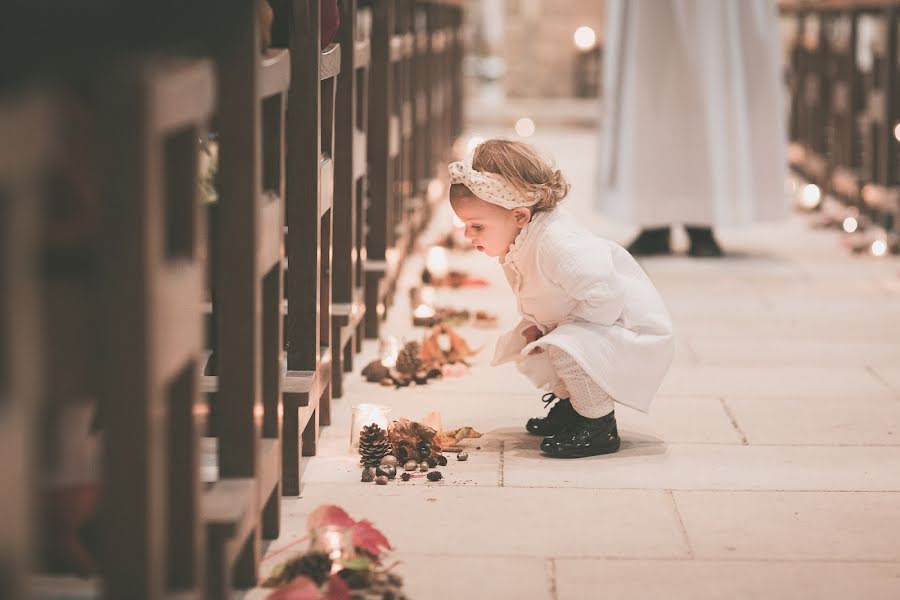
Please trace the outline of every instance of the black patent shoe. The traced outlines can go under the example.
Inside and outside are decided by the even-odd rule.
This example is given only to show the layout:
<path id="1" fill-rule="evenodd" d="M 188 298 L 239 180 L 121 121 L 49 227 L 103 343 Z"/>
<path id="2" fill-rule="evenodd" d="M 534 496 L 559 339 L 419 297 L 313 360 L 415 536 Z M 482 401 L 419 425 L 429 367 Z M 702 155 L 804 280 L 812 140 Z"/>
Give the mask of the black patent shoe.
<path id="1" fill-rule="evenodd" d="M 617 430 L 616 420 L 613 412 L 602 417 L 591 419 L 578 415 L 576 421 L 554 436 L 546 437 L 541 444 L 541 450 L 549 456 L 557 458 L 576 458 L 613 453 L 619 450 L 621 442 Z"/>
<path id="2" fill-rule="evenodd" d="M 575 411 L 568 399 L 561 399 L 551 408 L 545 417 L 538 417 L 529 419 L 526 425 L 527 431 L 532 434 L 546 436 L 554 435 L 562 430 L 579 416 Z M 558 397 L 551 393 L 546 393 L 542 399 L 547 407 Z"/>
<path id="3" fill-rule="evenodd" d="M 636 239 L 631 242 L 627 247 L 628 252 L 634 256 L 647 256 L 671 254 L 671 230 L 668 226 L 663 228 L 642 229 Z"/>
<path id="4" fill-rule="evenodd" d="M 685 226 L 690 242 L 688 253 L 689 256 L 703 258 L 715 258 L 722 257 L 724 253 L 714 237 L 711 228 L 707 227 L 697 227 Z"/>

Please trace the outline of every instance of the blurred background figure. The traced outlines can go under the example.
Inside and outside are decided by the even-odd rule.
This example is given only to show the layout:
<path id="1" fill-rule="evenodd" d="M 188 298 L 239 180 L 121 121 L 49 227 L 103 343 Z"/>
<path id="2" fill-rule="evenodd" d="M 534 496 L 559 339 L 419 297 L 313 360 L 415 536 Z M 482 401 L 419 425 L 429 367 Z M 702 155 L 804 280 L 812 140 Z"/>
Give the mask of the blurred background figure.
<path id="1" fill-rule="evenodd" d="M 655 0 L 651 2 L 608 0 L 603 73 L 604 98 L 600 156 L 598 208 L 608 217 L 642 227 L 628 248 L 634 255 L 670 254 L 671 224 L 684 224 L 690 240 L 689 255 L 701 257 L 722 256 L 711 227 L 746 225 L 752 222 L 787 217 L 789 207 L 784 196 L 786 138 L 782 106 L 781 59 L 776 5 L 771 0 Z"/>

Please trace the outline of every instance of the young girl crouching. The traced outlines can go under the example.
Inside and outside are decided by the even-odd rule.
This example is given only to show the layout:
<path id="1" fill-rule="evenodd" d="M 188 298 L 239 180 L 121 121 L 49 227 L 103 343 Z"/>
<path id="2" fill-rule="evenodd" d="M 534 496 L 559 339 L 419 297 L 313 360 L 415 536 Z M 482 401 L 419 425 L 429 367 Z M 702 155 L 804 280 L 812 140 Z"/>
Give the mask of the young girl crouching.
<path id="1" fill-rule="evenodd" d="M 570 188 L 560 172 L 550 167 L 530 145 L 495 138 L 477 146 L 471 165 L 460 162 L 450 164 L 450 202 L 455 213 L 465 223 L 465 236 L 482 253 L 497 258 L 516 297 L 521 320 L 517 326 L 498 340 L 492 366 L 515 360 L 520 371 L 549 393 L 543 397 L 546 405 L 558 400 L 545 417 L 530 419 L 525 427 L 530 433 L 545 436 L 540 447 L 549 457 L 581 457 L 615 452 L 621 447 L 614 413 L 615 401 L 646 412 L 673 358 L 674 346 L 670 317 L 660 295 L 634 258 L 625 249 L 586 230 L 564 209 L 557 207 Z"/>

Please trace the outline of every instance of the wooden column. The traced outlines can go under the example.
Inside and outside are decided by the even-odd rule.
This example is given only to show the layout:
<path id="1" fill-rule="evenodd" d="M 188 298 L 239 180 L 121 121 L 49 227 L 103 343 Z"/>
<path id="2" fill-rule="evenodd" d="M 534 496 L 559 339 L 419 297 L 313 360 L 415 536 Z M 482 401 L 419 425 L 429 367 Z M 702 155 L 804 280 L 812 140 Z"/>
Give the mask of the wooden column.
<path id="1" fill-rule="evenodd" d="M 395 159 L 397 151 L 396 127 L 391 119 L 394 87 L 391 57 L 391 42 L 395 26 L 395 0 L 382 0 L 372 4 L 372 28 L 369 103 L 368 169 L 369 201 L 367 219 L 368 225 L 365 293 L 366 299 L 365 333 L 367 338 L 378 338 L 380 323 L 385 313 L 384 294 L 385 284 L 383 280 L 388 273 L 387 251 L 393 238 L 390 229 L 395 221 L 393 210 L 393 199 L 395 171 Z"/>
<path id="2" fill-rule="evenodd" d="M 199 593 L 203 586 L 203 537 L 200 513 L 198 409 L 202 339 L 200 305 L 204 274 L 198 254 L 199 229 L 202 222 L 197 192 L 197 139 L 212 110 L 214 94 L 213 70 L 209 62 L 154 59 L 121 65 L 112 77 L 105 102 L 102 140 L 103 220 L 101 253 L 102 361 L 100 404 L 104 441 L 103 553 L 104 595 L 113 598 L 158 598 L 178 590 Z"/>
<path id="3" fill-rule="evenodd" d="M 341 53 L 341 72 L 346 74 L 338 77 L 337 96 L 335 116 L 335 178 L 332 329 L 332 394 L 335 398 L 343 396 L 343 374 L 352 370 L 354 354 L 357 350 L 360 325 L 365 314 L 363 265 L 365 256 L 365 197 L 366 193 L 368 73 L 370 47 L 368 30 L 362 32 L 357 20 L 356 0 L 351 0 L 341 5 L 341 25 L 337 36 L 341 48 L 354 50 Z M 371 10 L 365 9 L 363 21 L 370 25 Z"/>
<path id="4" fill-rule="evenodd" d="M 39 255 L 41 206 L 43 201 L 40 185 L 45 181 L 51 134 L 50 113 L 43 97 L 30 93 L 0 101 L 0 452 L 5 458 L 0 465 L 0 480 L 5 488 L 0 508 L 0 598 L 19 598 L 28 596 L 27 576 L 34 566 L 34 550 L 42 533 L 35 523 L 38 492 L 38 436 L 42 388 L 41 381 L 42 359 L 41 346 Z"/>
<path id="5" fill-rule="evenodd" d="M 315 0 L 291 0 L 282 6 L 289 22 L 288 42 L 292 56 L 291 81 L 288 104 L 286 204 L 287 230 L 286 247 L 288 266 L 286 278 L 287 318 L 285 337 L 288 370 L 284 383 L 284 469 L 283 494 L 299 495 L 301 450 L 304 455 L 315 455 L 320 422 L 327 424 L 330 419 L 331 367 L 331 325 L 332 214 L 334 175 L 334 122 L 336 79 L 340 71 L 341 49 L 336 43 L 320 51 L 320 6 Z"/>

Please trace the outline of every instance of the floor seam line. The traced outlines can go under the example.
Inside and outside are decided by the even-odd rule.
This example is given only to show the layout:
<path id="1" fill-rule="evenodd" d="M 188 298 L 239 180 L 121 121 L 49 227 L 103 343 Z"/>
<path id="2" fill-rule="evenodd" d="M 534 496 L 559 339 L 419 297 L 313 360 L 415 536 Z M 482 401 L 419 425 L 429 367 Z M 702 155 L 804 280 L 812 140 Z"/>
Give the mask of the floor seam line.
<path id="1" fill-rule="evenodd" d="M 723 396 L 719 398 L 720 403 L 729 419 L 732 426 L 739 435 L 743 446 L 748 446 L 749 444 L 746 434 L 740 427 L 734 414 Z"/>
<path id="2" fill-rule="evenodd" d="M 548 589 L 550 600 L 558 600 L 557 579 L 555 558 L 547 558 L 547 567 Z"/>
<path id="3" fill-rule="evenodd" d="M 673 490 L 669 489 L 666 492 L 670 498 L 679 525 L 679 529 L 686 545 L 689 557 L 692 560 L 696 557 L 682 516 L 679 509 Z"/>

